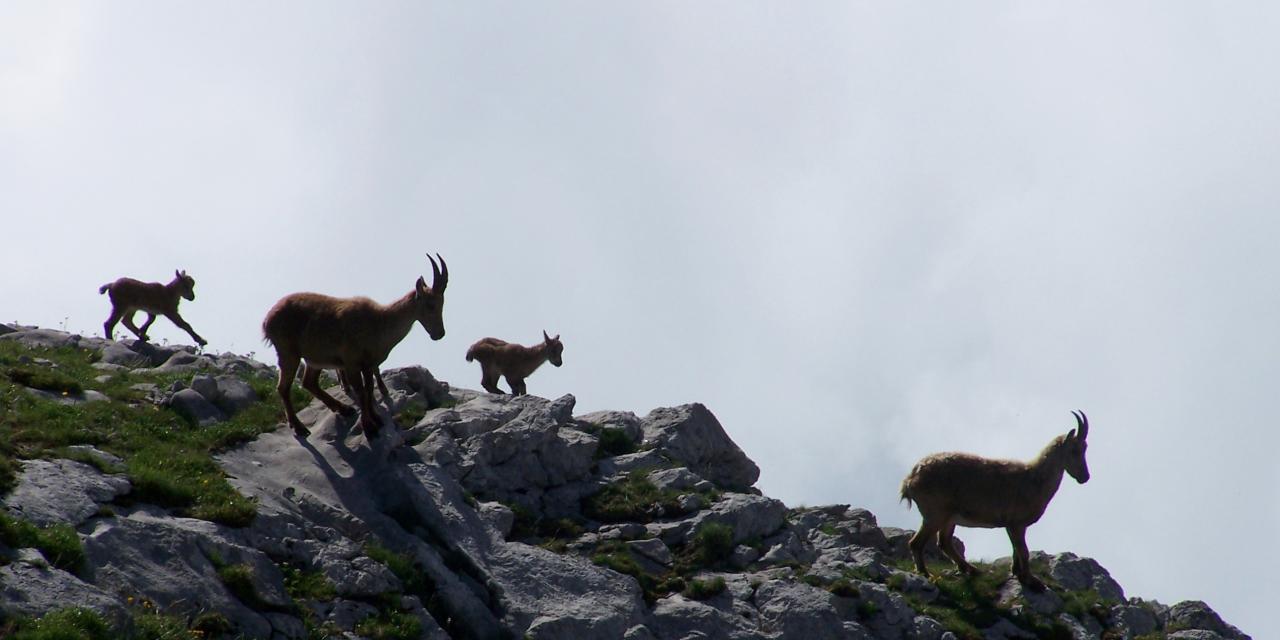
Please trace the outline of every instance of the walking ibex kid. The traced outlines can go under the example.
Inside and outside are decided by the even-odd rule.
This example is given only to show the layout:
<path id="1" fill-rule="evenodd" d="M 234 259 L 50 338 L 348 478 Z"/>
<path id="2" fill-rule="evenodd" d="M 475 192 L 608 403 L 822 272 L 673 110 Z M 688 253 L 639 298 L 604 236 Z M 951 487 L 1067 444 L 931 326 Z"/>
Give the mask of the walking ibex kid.
<path id="1" fill-rule="evenodd" d="M 183 271 L 175 271 L 175 278 L 167 284 L 141 282 L 135 279 L 123 277 L 99 287 L 100 294 L 108 293 L 113 306 L 110 316 L 104 324 L 104 332 L 107 339 L 113 339 L 113 331 L 117 322 L 123 320 L 123 324 L 144 342 L 148 339 L 146 333 L 158 315 L 162 315 L 184 330 L 202 347 L 207 344 L 178 313 L 180 297 L 190 301 L 195 299 L 194 289 L 195 281 Z M 148 312 L 148 318 L 141 328 L 134 325 L 133 318 L 137 311 Z"/>
<path id="2" fill-rule="evenodd" d="M 544 342 L 536 346 L 527 347 L 490 337 L 479 340 L 468 349 L 465 357 L 468 362 L 478 360 L 482 368 L 482 387 L 488 392 L 498 394 L 503 392 L 497 386 L 498 376 L 504 376 L 513 395 L 526 395 L 525 379 L 544 362 L 550 361 L 556 367 L 561 366 L 563 346 L 558 335 L 552 338 L 543 330 Z"/>

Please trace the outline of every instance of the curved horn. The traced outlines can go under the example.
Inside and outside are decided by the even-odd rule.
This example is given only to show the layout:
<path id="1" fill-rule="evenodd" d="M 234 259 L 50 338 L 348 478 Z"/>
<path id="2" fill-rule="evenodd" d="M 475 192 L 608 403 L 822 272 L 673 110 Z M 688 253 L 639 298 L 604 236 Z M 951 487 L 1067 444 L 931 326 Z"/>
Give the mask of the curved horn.
<path id="1" fill-rule="evenodd" d="M 432 290 L 437 292 L 441 279 L 441 272 L 435 259 L 432 255 L 428 253 L 427 256 L 431 264 L 433 272 Z"/>
<path id="2" fill-rule="evenodd" d="M 433 268 L 433 276 L 432 291 L 436 293 L 440 293 L 447 287 L 448 279 L 448 274 L 447 265 L 442 257 L 437 253 L 435 257 L 430 254 L 426 254 Z M 440 261 L 437 265 L 437 257 Z"/>
<path id="3" fill-rule="evenodd" d="M 1077 438 L 1082 441 L 1086 438 L 1088 431 L 1088 421 L 1083 411 L 1073 411 L 1072 413 L 1077 419 L 1078 431 Z"/>

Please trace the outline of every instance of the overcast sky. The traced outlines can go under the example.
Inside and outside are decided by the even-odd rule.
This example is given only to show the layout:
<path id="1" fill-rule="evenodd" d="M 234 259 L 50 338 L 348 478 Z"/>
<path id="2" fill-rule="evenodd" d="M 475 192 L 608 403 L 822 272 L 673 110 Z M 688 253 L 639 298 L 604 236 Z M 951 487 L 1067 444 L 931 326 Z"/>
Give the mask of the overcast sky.
<path id="1" fill-rule="evenodd" d="M 166 282 L 179 267 L 197 278 L 197 299 L 181 311 L 213 348 L 275 359 L 260 337 L 261 317 L 280 295 L 302 290 L 394 300 L 430 271 L 425 252 L 440 252 L 451 266 L 442 342 L 416 327 L 386 365 L 423 364 L 449 383 L 478 388 L 480 373 L 462 354 L 483 335 L 532 344 L 544 328 L 565 340 L 564 367 L 539 370 L 528 383 L 535 395 L 575 394 L 580 412 L 705 402 L 762 471 L 759 487 L 792 506 L 843 502 L 872 509 L 882 524 L 915 528 L 919 515 L 898 502 L 898 484 L 918 457 L 943 449 L 1030 459 L 1082 409 L 1091 417 L 1090 483 L 1067 480 L 1029 539 L 1032 548 L 1094 556 L 1134 595 L 1163 600 L 1202 599 L 1257 638 L 1278 634 L 1270 578 L 1280 572 L 1276 401 L 1280 372 L 1280 180 L 1279 5 L 1258 2 L 836 3 L 308 3 L 0 3 L 0 320 L 99 334 L 110 307 L 96 287 L 121 275 Z M 1007 555 L 1004 532 L 960 530 L 975 557 Z M 151 336 L 187 343 L 187 335 L 161 319 Z"/>

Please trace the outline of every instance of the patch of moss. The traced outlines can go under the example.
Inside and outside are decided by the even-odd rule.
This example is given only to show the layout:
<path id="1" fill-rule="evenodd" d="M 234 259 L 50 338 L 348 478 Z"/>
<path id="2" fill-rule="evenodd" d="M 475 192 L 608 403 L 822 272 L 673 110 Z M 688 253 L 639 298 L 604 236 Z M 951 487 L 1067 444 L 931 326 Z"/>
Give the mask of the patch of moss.
<path id="1" fill-rule="evenodd" d="M 734 549 L 733 534 L 733 528 L 726 524 L 714 522 L 706 522 L 695 534 L 690 543 L 690 558 L 697 566 L 706 567 L 717 566 L 730 557 Z"/>
<path id="2" fill-rule="evenodd" d="M 648 478 L 650 469 L 631 471 L 624 480 L 610 484 L 595 494 L 583 499 L 583 512 L 590 518 L 603 522 L 651 522 L 657 518 L 684 515 L 678 501 L 680 493 L 672 490 L 660 491 Z"/>
<path id="3" fill-rule="evenodd" d="M 726 587 L 726 583 L 723 577 L 718 577 L 708 580 L 696 579 L 689 581 L 682 593 L 685 597 L 696 600 L 704 600 L 715 596 L 725 591 Z"/>
<path id="4" fill-rule="evenodd" d="M 391 611 L 385 609 L 377 615 L 367 618 L 356 625 L 356 633 L 371 640 L 415 640 L 422 634 L 421 623 L 417 617 L 410 613 Z"/>
<path id="5" fill-rule="evenodd" d="M 280 565 L 283 576 L 284 586 L 287 594 L 294 600 L 332 601 L 336 596 L 336 589 L 323 573 L 316 571 L 308 571 L 289 564 Z"/>
<path id="6" fill-rule="evenodd" d="M 407 554 L 393 551 L 375 542 L 369 542 L 364 548 L 366 555 L 378 562 L 383 564 L 399 578 L 406 592 L 418 596 L 424 603 L 434 594 L 435 590 L 425 573 L 418 568 L 416 561 L 413 557 Z"/>
<path id="7" fill-rule="evenodd" d="M 74 528 L 67 524 L 61 523 L 43 528 L 10 515 L 6 511 L 0 510 L 0 542 L 14 548 L 37 548 L 51 565 L 74 574 L 80 575 L 84 565 L 85 557 L 83 546 Z"/>
<path id="8" fill-rule="evenodd" d="M 595 455 L 597 459 L 633 453 L 638 450 L 637 446 L 626 433 L 624 429 L 607 427 L 601 429 L 599 433 L 599 443 Z"/>
<path id="9" fill-rule="evenodd" d="M 117 636 L 99 614 L 87 608 L 67 608 L 50 612 L 38 619 L 23 619 L 11 620 L 0 626 L 0 637 L 9 638 L 13 640 L 114 640 Z"/>
<path id="10" fill-rule="evenodd" d="M 190 380 L 191 374 L 156 374 L 129 370 L 98 382 L 99 371 L 91 367 L 98 353 L 76 348 L 28 348 L 13 341 L 0 342 L 0 370 L 11 370 L 24 359 L 43 358 L 57 364 L 56 373 L 86 389 L 98 390 L 116 401 L 66 405 L 26 393 L 8 376 L 0 376 L 0 405 L 8 409 L 0 417 L 0 491 L 13 487 L 16 459 L 68 455 L 66 447 L 87 443 L 123 458 L 124 469 L 102 469 L 111 472 L 125 471 L 135 488 L 132 494 L 122 500 L 150 502 L 177 510 L 179 514 L 241 527 L 252 521 L 257 505 L 234 490 L 212 457 L 215 452 L 241 443 L 277 427 L 280 410 L 271 381 L 249 374 L 242 376 L 258 394 L 259 401 L 227 421 L 203 428 L 191 426 L 173 411 L 144 401 L 144 393 L 130 387 L 143 381 L 164 388 L 179 380 Z M 83 453 L 70 456 L 103 468 L 104 464 Z M 60 387 L 70 387 L 63 379 Z"/>
<path id="11" fill-rule="evenodd" d="M 84 388 L 78 380 L 56 369 L 48 367 L 21 366 L 6 368 L 4 372 L 6 376 L 12 383 L 26 387 L 63 395 L 77 396 L 83 393 Z"/>

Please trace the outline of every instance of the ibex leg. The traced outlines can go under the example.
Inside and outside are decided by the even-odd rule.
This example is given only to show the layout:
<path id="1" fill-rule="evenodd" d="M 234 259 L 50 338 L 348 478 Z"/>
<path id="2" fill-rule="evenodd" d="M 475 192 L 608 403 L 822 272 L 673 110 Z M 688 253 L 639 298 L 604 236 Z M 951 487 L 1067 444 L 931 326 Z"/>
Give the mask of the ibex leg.
<path id="1" fill-rule="evenodd" d="M 175 312 L 170 313 L 166 312 L 164 315 L 176 325 L 188 333 L 195 341 L 199 345 L 204 347 L 207 343 L 202 337 L 198 335 L 190 325 Z M 148 320 L 148 326 L 154 318 Z"/>
<path id="2" fill-rule="evenodd" d="M 278 356 L 279 375 L 277 389 L 285 409 L 287 421 L 296 434 L 305 437 L 310 433 L 298 418 L 290 396 L 291 388 L 301 361 L 297 358 L 288 357 L 282 355 Z"/>
<path id="3" fill-rule="evenodd" d="M 980 572 L 977 569 L 968 563 L 963 556 L 954 545 L 954 530 L 956 525 L 953 523 L 948 523 L 948 525 L 940 529 L 938 533 L 938 543 L 939 547 L 956 565 L 961 572 L 968 575 L 974 575 Z"/>
<path id="4" fill-rule="evenodd" d="M 354 407 L 343 404 L 325 392 L 318 383 L 322 368 L 303 364 L 302 374 L 302 386 L 332 411 L 344 416 L 354 415 L 355 411 Z"/>
<path id="5" fill-rule="evenodd" d="M 514 378 L 510 376 L 505 376 L 509 387 L 511 388 L 512 394 L 517 396 L 526 395 L 526 386 L 523 378 Z"/>
<path id="6" fill-rule="evenodd" d="M 497 387 L 497 383 L 499 376 L 499 372 L 494 367 L 482 362 L 482 378 L 481 385 L 488 393 L 501 394 L 501 389 Z"/>
<path id="7" fill-rule="evenodd" d="M 1028 548 L 1025 539 L 1026 527 L 1011 527 L 1006 528 L 1013 547 L 1013 561 L 1012 572 L 1023 586 L 1032 591 L 1043 591 L 1046 586 L 1032 573 Z"/>
<path id="8" fill-rule="evenodd" d="M 136 314 L 136 310 L 131 310 L 123 314 L 122 324 L 134 334 L 139 339 L 143 341 L 147 341 L 145 326 L 149 325 L 149 322 L 144 325 L 144 328 L 141 329 L 135 325 L 134 318 Z"/>
<path id="9" fill-rule="evenodd" d="M 106 339 L 113 340 L 113 333 L 115 325 L 122 319 L 123 315 L 119 310 L 119 308 L 114 306 L 109 317 L 103 326 Z"/>

